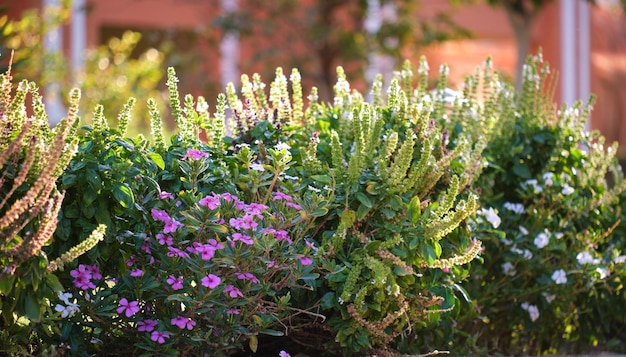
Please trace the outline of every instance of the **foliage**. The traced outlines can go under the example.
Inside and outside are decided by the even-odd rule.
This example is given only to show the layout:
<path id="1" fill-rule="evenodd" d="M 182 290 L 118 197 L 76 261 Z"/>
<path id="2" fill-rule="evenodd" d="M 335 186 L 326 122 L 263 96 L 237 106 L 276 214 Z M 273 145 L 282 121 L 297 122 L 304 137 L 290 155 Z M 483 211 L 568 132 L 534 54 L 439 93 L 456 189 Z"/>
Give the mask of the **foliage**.
<path id="1" fill-rule="evenodd" d="M 62 288 L 57 277 L 52 272 L 91 248 L 105 231 L 101 226 L 87 241 L 50 263 L 46 254 L 42 252 L 43 245 L 48 244 L 55 230 L 64 194 L 57 190 L 56 179 L 63 172 L 75 151 L 74 128 L 80 91 L 72 91 L 70 99 L 71 106 L 68 115 L 55 129 L 51 128 L 36 84 L 23 80 L 13 95 L 11 71 L 0 74 L 0 153 L 0 305 L 1 309 L 0 324 L 0 348 L 3 352 L 15 354 L 35 353 L 40 347 L 38 341 L 29 345 L 31 335 L 36 327 L 50 311 L 50 305 L 46 303 Z M 31 109 L 35 116 L 27 117 L 26 95 L 33 97 Z"/>
<path id="2" fill-rule="evenodd" d="M 625 187 L 621 169 L 615 160 L 616 144 L 605 149 L 604 139 L 599 133 L 586 131 L 585 127 L 592 104 L 577 103 L 574 107 L 556 110 L 550 95 L 549 68 L 538 55 L 529 59 L 524 67 L 523 89 L 519 96 L 509 95 L 510 100 L 499 108 L 500 115 L 492 137 L 484 153 L 489 164 L 475 184 L 482 189 L 480 197 L 487 219 L 475 221 L 476 233 L 483 231 L 485 250 L 481 257 L 485 263 L 473 265 L 466 287 L 476 306 L 476 315 L 468 313 L 460 319 L 458 328 L 468 338 L 455 341 L 460 353 L 550 354 L 587 352 L 596 345 L 612 346 L 624 344 L 618 333 L 621 319 L 616 319 L 616 308 L 623 305 L 623 245 L 620 234 L 614 232 L 622 215 L 620 195 Z M 499 90 L 511 93 L 512 89 L 500 84 Z"/>

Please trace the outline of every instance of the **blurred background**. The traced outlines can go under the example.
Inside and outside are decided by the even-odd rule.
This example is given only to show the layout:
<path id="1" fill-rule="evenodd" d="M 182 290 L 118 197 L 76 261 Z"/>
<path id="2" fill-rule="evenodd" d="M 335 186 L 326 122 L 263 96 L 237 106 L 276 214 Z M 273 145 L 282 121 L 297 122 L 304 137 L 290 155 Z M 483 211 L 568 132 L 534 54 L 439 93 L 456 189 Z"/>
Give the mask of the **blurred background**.
<path id="1" fill-rule="evenodd" d="M 626 29 L 623 1 L 549 0 L 175 0 L 0 0 L 0 71 L 6 71 L 13 50 L 13 72 L 16 78 L 36 81 L 45 93 L 51 121 L 58 121 L 64 114 L 64 97 L 71 87 L 80 87 L 83 92 L 82 117 L 88 120 L 97 102 L 105 105 L 107 118 L 113 121 L 129 96 L 135 96 L 142 104 L 150 97 L 156 98 L 165 110 L 164 72 L 166 67 L 174 66 L 178 74 L 181 94 L 203 95 L 212 106 L 228 82 L 238 83 L 241 75 L 259 73 L 265 82 L 270 82 L 278 65 L 289 73 L 293 67 L 300 69 L 306 96 L 313 85 L 318 86 L 321 101 L 331 101 L 336 66 L 343 66 L 353 87 L 364 92 L 376 74 L 380 73 L 388 80 L 407 58 L 417 65 L 420 56 L 427 56 L 433 81 L 438 77 L 438 66 L 444 62 L 450 66 L 449 88 L 458 89 L 464 77 L 491 56 L 495 68 L 508 80 L 519 83 L 524 58 L 540 50 L 555 74 L 555 100 L 558 105 L 570 104 L 595 94 L 597 99 L 590 126 L 601 131 L 609 142 L 620 141 L 619 159 L 626 159 Z M 135 109 L 134 132 L 149 133 L 147 110 Z"/>

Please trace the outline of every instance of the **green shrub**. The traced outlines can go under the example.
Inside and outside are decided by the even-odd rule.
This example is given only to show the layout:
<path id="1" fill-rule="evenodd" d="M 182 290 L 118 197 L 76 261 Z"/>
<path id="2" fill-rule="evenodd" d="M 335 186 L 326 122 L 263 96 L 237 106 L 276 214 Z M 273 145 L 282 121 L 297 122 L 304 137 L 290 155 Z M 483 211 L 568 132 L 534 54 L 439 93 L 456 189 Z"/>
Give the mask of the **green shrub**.
<path id="1" fill-rule="evenodd" d="M 622 235 L 613 233 L 622 215 L 620 196 L 625 187 L 621 169 L 615 160 L 616 144 L 605 149 L 603 136 L 596 132 L 588 132 L 585 127 L 591 110 L 591 103 L 556 109 L 550 94 L 549 68 L 538 55 L 529 59 L 525 67 L 523 90 L 519 95 L 508 95 L 508 100 L 498 107 L 499 116 L 484 155 L 489 164 L 475 183 L 481 189 L 480 200 L 486 216 L 474 222 L 474 232 L 483 238 L 485 250 L 481 255 L 483 264 L 473 264 L 468 282 L 463 285 L 475 303 L 475 315 L 468 309 L 459 319 L 458 331 L 468 339 L 456 338 L 457 353 L 515 354 L 574 353 L 587 352 L 597 345 L 609 348 L 619 340 L 609 341 L 615 336 L 616 308 L 623 306 L 624 293 L 622 288 L 624 255 Z M 499 90 L 512 94 L 508 85 L 498 84 Z"/>

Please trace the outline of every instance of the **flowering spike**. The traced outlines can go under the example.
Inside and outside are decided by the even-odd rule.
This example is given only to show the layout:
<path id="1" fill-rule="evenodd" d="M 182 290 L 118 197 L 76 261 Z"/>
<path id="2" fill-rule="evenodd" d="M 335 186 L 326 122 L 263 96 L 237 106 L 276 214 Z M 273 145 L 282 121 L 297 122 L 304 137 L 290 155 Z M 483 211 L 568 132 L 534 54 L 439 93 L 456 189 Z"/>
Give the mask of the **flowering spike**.
<path id="1" fill-rule="evenodd" d="M 123 138 L 126 136 L 128 125 L 130 121 L 131 117 L 131 112 L 136 102 L 136 98 L 130 97 L 124 105 L 122 110 L 118 116 L 118 130 Z"/>
<path id="2" fill-rule="evenodd" d="M 152 98 L 148 99 L 147 104 L 151 118 L 151 134 L 155 143 L 155 148 L 159 151 L 164 151 L 166 147 L 165 142 L 164 136 L 162 128 L 162 122 L 160 113 L 157 107 L 156 101 Z"/>

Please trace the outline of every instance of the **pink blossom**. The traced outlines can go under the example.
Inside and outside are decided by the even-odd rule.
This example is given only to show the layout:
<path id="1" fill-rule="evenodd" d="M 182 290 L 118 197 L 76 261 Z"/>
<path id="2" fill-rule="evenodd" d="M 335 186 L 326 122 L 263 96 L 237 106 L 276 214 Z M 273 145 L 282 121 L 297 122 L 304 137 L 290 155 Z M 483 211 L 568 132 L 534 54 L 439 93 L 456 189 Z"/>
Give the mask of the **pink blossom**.
<path id="1" fill-rule="evenodd" d="M 282 349 L 279 353 L 279 357 L 291 357 L 291 355 L 285 351 L 283 350 Z"/>
<path id="2" fill-rule="evenodd" d="M 262 214 L 263 211 L 269 208 L 268 206 L 262 204 L 256 203 L 251 203 L 244 208 L 244 211 L 249 215 L 256 217 L 261 220 L 264 218 Z"/>
<path id="3" fill-rule="evenodd" d="M 182 277 L 175 277 L 174 275 L 170 275 L 167 280 L 166 280 L 168 284 L 170 284 L 173 290 L 179 290 L 183 288 L 183 281 Z"/>
<path id="4" fill-rule="evenodd" d="M 156 237 L 160 245 L 164 245 L 165 244 L 169 246 L 171 246 L 173 243 L 173 239 L 171 236 L 167 236 L 160 233 L 156 235 Z"/>
<path id="5" fill-rule="evenodd" d="M 95 289 L 96 286 L 91 282 L 92 276 L 93 278 L 92 271 L 92 267 L 82 264 L 80 264 L 77 269 L 70 271 L 70 275 L 75 278 L 73 282 L 76 287 L 83 290 L 91 289 Z"/>
<path id="6" fill-rule="evenodd" d="M 216 240 L 217 239 L 210 239 L 208 244 L 212 246 L 217 250 L 217 249 L 221 249 L 224 248 L 224 245 Z"/>
<path id="7" fill-rule="evenodd" d="M 168 199 L 173 200 L 174 198 L 174 197 L 171 193 L 164 191 L 163 191 L 159 194 L 159 198 L 162 199 Z"/>
<path id="8" fill-rule="evenodd" d="M 166 341 L 164 340 L 170 337 L 169 333 L 157 331 L 153 331 L 151 334 L 151 340 L 160 343 L 158 344 L 162 344 Z"/>
<path id="9" fill-rule="evenodd" d="M 293 208 L 297 210 L 301 210 L 302 208 L 298 204 L 291 202 L 287 202 L 286 201 L 285 206 Z"/>
<path id="10" fill-rule="evenodd" d="M 142 250 L 148 254 L 151 254 L 151 250 L 148 244 L 147 243 L 143 243 L 141 247 Z"/>
<path id="11" fill-rule="evenodd" d="M 135 269 L 131 271 L 130 276 L 133 277 L 139 277 L 143 275 L 143 271 L 140 269 Z"/>
<path id="12" fill-rule="evenodd" d="M 223 199 L 229 202 L 239 202 L 238 198 L 235 196 L 227 192 L 225 193 L 223 193 L 219 196 Z"/>
<path id="13" fill-rule="evenodd" d="M 152 331 L 156 328 L 157 324 L 157 320 L 146 319 L 146 320 L 137 322 L 138 330 L 138 331 L 143 332 L 148 332 Z"/>
<path id="14" fill-rule="evenodd" d="M 175 220 L 171 219 L 167 221 L 165 221 L 165 226 L 163 232 L 164 233 L 170 233 L 174 232 L 179 228 L 183 227 L 185 225 Z"/>
<path id="15" fill-rule="evenodd" d="M 168 251 L 167 256 L 170 257 L 178 256 L 182 258 L 188 258 L 189 256 L 189 254 L 177 248 L 173 247 L 169 246 L 171 247 L 168 247 Z"/>
<path id="16" fill-rule="evenodd" d="M 318 249 L 313 243 L 308 241 L 309 240 L 305 240 L 306 245 L 310 247 L 313 251 L 317 251 Z"/>
<path id="17" fill-rule="evenodd" d="M 249 273 L 236 273 L 236 277 L 241 280 L 249 280 L 253 282 L 254 283 L 258 283 L 260 282 L 258 278 L 256 278 L 253 274 Z"/>
<path id="18" fill-rule="evenodd" d="M 98 264 L 95 264 L 91 265 L 87 265 L 86 268 L 91 272 L 92 276 L 91 278 L 96 280 L 101 279 L 103 279 L 98 266 L 96 265 Z"/>
<path id="19" fill-rule="evenodd" d="M 292 197 L 283 193 L 279 191 L 273 193 L 273 200 L 280 200 L 291 201 L 292 199 Z"/>
<path id="20" fill-rule="evenodd" d="M 199 200 L 199 205 L 204 206 L 212 210 L 213 210 L 217 209 L 220 205 L 220 201 L 219 197 L 213 196 L 207 196 Z"/>
<path id="21" fill-rule="evenodd" d="M 227 285 L 225 289 L 223 290 L 224 294 L 226 294 L 233 298 L 239 297 L 243 297 L 243 295 L 241 291 L 237 288 L 232 285 Z"/>
<path id="22" fill-rule="evenodd" d="M 132 256 L 126 260 L 126 265 L 130 267 L 131 266 L 138 260 L 138 258 L 134 256 Z"/>
<path id="23" fill-rule="evenodd" d="M 227 314 L 239 315 L 241 311 L 238 309 L 228 309 L 227 312 Z"/>
<path id="24" fill-rule="evenodd" d="M 253 229 L 257 227 L 258 223 L 253 220 L 253 216 L 247 214 L 240 218 L 232 218 L 229 220 L 229 224 L 230 224 L 232 228 L 240 230 L 243 229 Z"/>
<path id="25" fill-rule="evenodd" d="M 137 301 L 133 301 L 129 302 L 126 298 L 122 298 L 119 302 L 120 306 L 116 310 L 118 314 L 120 314 L 125 313 L 126 317 L 131 317 L 141 309 L 138 307 L 138 303 Z"/>
<path id="26" fill-rule="evenodd" d="M 240 241 L 248 245 L 252 245 L 253 243 L 253 239 L 249 235 L 245 235 L 240 233 L 235 233 L 232 235 L 233 241 Z"/>
<path id="27" fill-rule="evenodd" d="M 303 256 L 299 258 L 301 264 L 307 266 L 305 265 L 309 265 L 313 263 L 313 260 L 311 258 L 304 256 Z"/>
<path id="28" fill-rule="evenodd" d="M 192 330 L 193 328 L 196 324 L 196 322 L 190 318 L 186 318 L 182 316 L 178 316 L 178 317 L 171 319 L 171 324 L 183 329 L 187 328 L 188 330 Z"/>
<path id="29" fill-rule="evenodd" d="M 201 283 L 202 285 L 211 289 L 213 289 L 218 286 L 221 282 L 221 278 L 219 276 L 212 274 L 210 274 L 202 278 Z"/>
<path id="30" fill-rule="evenodd" d="M 171 218 L 167 212 L 163 210 L 153 209 L 151 211 L 152 218 L 155 220 L 162 221 L 167 221 L 171 220 Z"/>
<path id="31" fill-rule="evenodd" d="M 190 158 L 194 160 L 199 160 L 203 158 L 204 157 L 208 157 L 210 153 L 203 152 L 199 150 L 193 149 L 188 149 L 187 153 L 185 154 L 181 160 L 185 160 Z"/>

